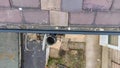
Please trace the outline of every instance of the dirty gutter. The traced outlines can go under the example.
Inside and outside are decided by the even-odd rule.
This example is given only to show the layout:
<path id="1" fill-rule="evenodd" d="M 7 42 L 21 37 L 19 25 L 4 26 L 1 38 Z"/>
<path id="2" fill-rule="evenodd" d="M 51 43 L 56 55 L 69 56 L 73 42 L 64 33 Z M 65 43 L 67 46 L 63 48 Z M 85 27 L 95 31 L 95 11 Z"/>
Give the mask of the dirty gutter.
<path id="1" fill-rule="evenodd" d="M 37 33 L 50 34 L 88 34 L 101 35 L 119 35 L 120 33 L 120 31 L 90 31 L 84 30 L 86 31 L 82 30 L 59 30 L 45 29 L 0 29 L 0 32 L 9 32 L 22 33 Z"/>

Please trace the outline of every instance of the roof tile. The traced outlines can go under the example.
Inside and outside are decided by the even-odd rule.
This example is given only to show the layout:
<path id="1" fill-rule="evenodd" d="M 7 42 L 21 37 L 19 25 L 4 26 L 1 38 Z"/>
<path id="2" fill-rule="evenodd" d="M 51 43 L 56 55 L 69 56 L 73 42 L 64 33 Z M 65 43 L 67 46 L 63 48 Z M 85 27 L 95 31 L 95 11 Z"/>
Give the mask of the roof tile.
<path id="1" fill-rule="evenodd" d="M 37 24 L 35 23 L 40 24 L 48 24 L 49 22 L 49 15 L 48 11 L 34 10 L 24 10 L 23 12 L 26 23 L 32 23 Z"/>
<path id="2" fill-rule="evenodd" d="M 16 7 L 33 7 L 31 8 L 36 7 L 40 7 L 40 1 L 38 0 L 12 0 L 13 5 Z"/>
<path id="3" fill-rule="evenodd" d="M 120 23 L 120 18 L 119 20 L 120 16 L 120 12 L 98 12 L 96 17 L 96 21 L 95 21 L 97 25 L 119 25 Z"/>
<path id="4" fill-rule="evenodd" d="M 41 0 L 41 9 L 44 10 L 60 10 L 61 6 L 61 0 Z"/>
<path id="5" fill-rule="evenodd" d="M 79 24 L 87 25 L 92 24 L 94 20 L 95 13 L 91 12 L 88 13 L 84 12 L 81 12 L 77 13 L 70 13 L 70 19 L 69 20 L 70 24 L 75 24 L 73 25 L 78 24 L 81 25 Z"/>
<path id="6" fill-rule="evenodd" d="M 18 23 L 22 22 L 22 19 L 20 11 L 13 9 L 15 10 L 0 10 L 0 22 L 3 23 Z"/>
<path id="7" fill-rule="evenodd" d="M 37 24 L 41 25 L 42 24 L 46 24 L 50 26 L 63 26 L 76 25 L 85 26 L 83 25 L 91 26 L 96 25 L 98 26 L 105 25 L 106 27 L 110 25 L 115 26 L 120 26 L 119 24 L 120 22 L 119 17 L 120 19 L 120 4 L 119 6 L 120 0 L 0 0 L 0 23 L 27 23 L 28 25 L 33 24 Z M 96 11 L 91 11 L 91 10 L 95 10 Z M 18 9 L 19 7 L 19 11 Z"/>
<path id="8" fill-rule="evenodd" d="M 111 8 L 116 9 L 120 9 L 120 0 L 114 0 L 113 7 Z"/>
<path id="9" fill-rule="evenodd" d="M 83 0 L 62 0 L 62 4 L 61 5 L 62 11 L 75 12 L 81 11 L 82 9 L 82 4 Z"/>
<path id="10" fill-rule="evenodd" d="M 0 6 L 3 7 L 10 7 L 10 5 L 9 0 L 0 0 Z"/>
<path id="11" fill-rule="evenodd" d="M 86 9 L 99 9 L 103 10 L 104 9 L 108 9 L 106 10 L 110 9 L 110 8 L 112 4 L 112 1 L 114 0 L 84 0 L 84 3 L 83 8 Z"/>
<path id="12" fill-rule="evenodd" d="M 50 11 L 50 22 L 51 26 L 68 26 L 68 13 L 66 12 L 53 11 Z"/>

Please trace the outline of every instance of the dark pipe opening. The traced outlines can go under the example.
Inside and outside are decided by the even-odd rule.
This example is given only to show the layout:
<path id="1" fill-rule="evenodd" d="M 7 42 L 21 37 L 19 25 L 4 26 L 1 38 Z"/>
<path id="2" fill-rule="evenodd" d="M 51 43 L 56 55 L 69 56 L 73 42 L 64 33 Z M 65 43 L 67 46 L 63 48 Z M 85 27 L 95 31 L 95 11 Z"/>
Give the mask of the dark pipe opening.
<path id="1" fill-rule="evenodd" d="M 51 36 L 46 39 L 48 45 L 52 45 L 56 42 L 56 38 Z"/>

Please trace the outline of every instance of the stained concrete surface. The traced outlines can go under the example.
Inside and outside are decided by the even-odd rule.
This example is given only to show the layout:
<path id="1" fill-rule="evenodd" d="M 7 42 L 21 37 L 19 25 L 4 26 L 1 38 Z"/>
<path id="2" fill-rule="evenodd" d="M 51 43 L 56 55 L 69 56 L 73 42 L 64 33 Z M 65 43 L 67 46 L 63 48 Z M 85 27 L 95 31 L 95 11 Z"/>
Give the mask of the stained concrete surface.
<path id="1" fill-rule="evenodd" d="M 0 33 L 0 68 L 18 68 L 18 34 L 16 33 Z"/>
<path id="2" fill-rule="evenodd" d="M 46 51 L 42 51 L 42 47 L 41 43 L 39 43 L 35 41 L 30 41 L 28 42 L 27 43 L 27 44 L 23 46 L 24 51 L 23 52 L 23 66 L 21 67 L 26 68 L 45 68 L 46 55 Z"/>

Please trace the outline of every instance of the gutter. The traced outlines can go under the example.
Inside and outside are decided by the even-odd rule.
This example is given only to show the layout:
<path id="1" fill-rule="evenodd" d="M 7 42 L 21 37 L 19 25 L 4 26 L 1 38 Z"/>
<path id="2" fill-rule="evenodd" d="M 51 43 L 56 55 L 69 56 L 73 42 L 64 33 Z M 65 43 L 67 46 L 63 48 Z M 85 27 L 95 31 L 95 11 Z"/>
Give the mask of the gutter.
<path id="1" fill-rule="evenodd" d="M 89 35 L 87 34 L 92 35 L 94 34 L 95 35 L 119 35 L 120 33 L 120 31 L 90 31 L 84 30 L 86 31 L 82 30 L 62 30 L 58 29 L 60 30 L 46 29 L 0 29 L 0 32 L 9 32 L 22 33 L 36 33 L 49 34 L 82 34 Z"/>

